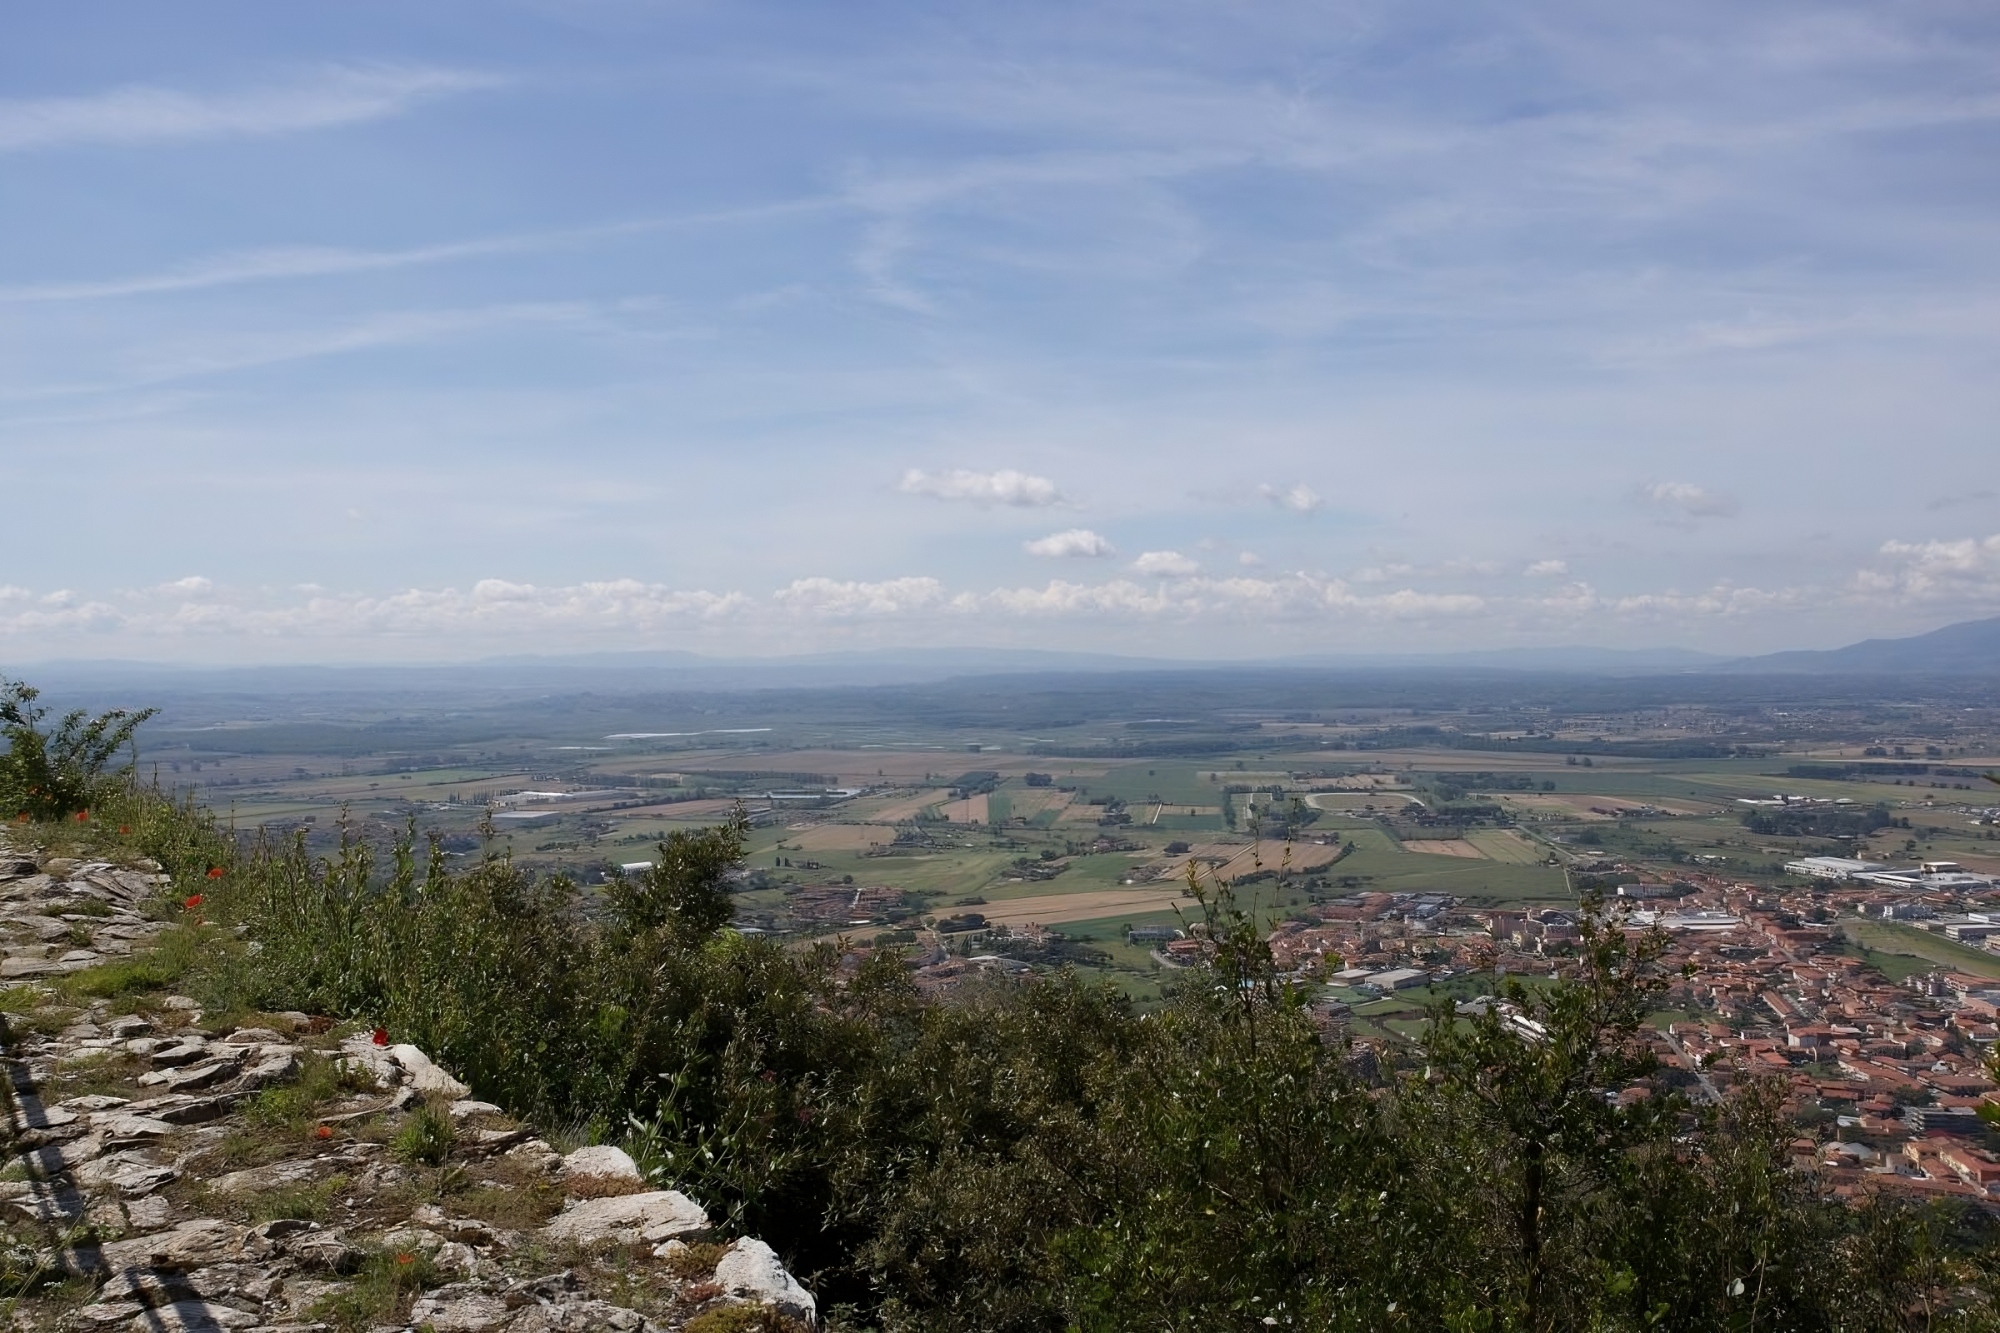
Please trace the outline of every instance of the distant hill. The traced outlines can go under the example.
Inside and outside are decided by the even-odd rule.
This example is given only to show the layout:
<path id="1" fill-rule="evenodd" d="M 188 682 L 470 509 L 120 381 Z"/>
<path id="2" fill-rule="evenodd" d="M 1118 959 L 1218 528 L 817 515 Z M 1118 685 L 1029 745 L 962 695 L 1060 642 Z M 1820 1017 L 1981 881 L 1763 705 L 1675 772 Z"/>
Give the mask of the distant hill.
<path id="1" fill-rule="evenodd" d="M 1442 653 L 1313 654 L 1255 659 L 1178 659 L 1012 648 L 962 647 L 884 649 L 731 659 L 678 651 L 609 652 L 543 656 L 518 655 L 457 662 L 223 667 L 126 661 L 54 661 L 15 665 L 0 661 L 0 677 L 23 677 L 61 692 L 167 691 L 178 694 L 257 697 L 316 694 L 420 695 L 473 689 L 512 695 L 874 687 L 1008 676 L 1081 678 L 1211 672 L 1244 673 L 1415 674 L 1431 677 L 1525 676 L 1627 678 L 1702 675 L 2000 676 L 2000 617 L 1952 625 L 1910 638 L 1869 640 L 1838 649 L 1731 658 L 1674 648 L 1612 649 L 1582 645 L 1468 650 Z"/>
<path id="2" fill-rule="evenodd" d="M 1900 639 L 1871 639 L 1837 649 L 1818 651 L 1788 651 L 1724 663 L 1710 669 L 1732 673 L 1794 673 L 1864 675 L 1871 674 L 2000 675 L 2000 617 L 1952 624 L 1928 633 Z"/>

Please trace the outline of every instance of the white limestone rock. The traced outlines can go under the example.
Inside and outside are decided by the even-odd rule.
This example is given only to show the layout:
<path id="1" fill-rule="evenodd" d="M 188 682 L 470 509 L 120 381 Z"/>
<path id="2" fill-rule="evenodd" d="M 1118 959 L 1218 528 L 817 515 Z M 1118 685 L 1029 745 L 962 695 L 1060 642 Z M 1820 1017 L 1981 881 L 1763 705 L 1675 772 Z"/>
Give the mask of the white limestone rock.
<path id="1" fill-rule="evenodd" d="M 503 1299 L 470 1284 L 457 1284 L 436 1289 L 419 1298 L 412 1307 L 409 1318 L 414 1326 L 431 1328 L 436 1333 L 485 1333 L 502 1327 L 513 1313 Z"/>
<path id="2" fill-rule="evenodd" d="M 625 1245 L 654 1244 L 674 1236 L 708 1228 L 709 1218 L 702 1206 L 677 1191 L 667 1190 L 588 1200 L 574 1204 L 545 1227 L 542 1235 L 549 1240 L 585 1244 L 612 1242 Z"/>
<path id="3" fill-rule="evenodd" d="M 562 1158 L 562 1173 L 566 1178 L 593 1177 L 635 1181 L 643 1180 L 644 1176 L 633 1159 L 621 1149 L 609 1144 L 579 1148 Z"/>
<path id="4" fill-rule="evenodd" d="M 738 1240 L 717 1264 L 714 1280 L 731 1296 L 773 1307 L 783 1314 L 813 1326 L 817 1325 L 816 1301 L 813 1295 L 799 1284 L 785 1268 L 773 1250 L 761 1240 L 745 1238 Z"/>
<path id="5" fill-rule="evenodd" d="M 104 1245 L 101 1250 L 102 1266 L 115 1273 L 127 1268 L 168 1266 L 190 1268 L 226 1261 L 240 1257 L 246 1231 L 218 1219 L 197 1219 L 185 1222 L 165 1232 Z"/>
<path id="6" fill-rule="evenodd" d="M 455 1100 L 467 1098 L 471 1093 L 469 1087 L 451 1076 L 434 1062 L 418 1047 L 408 1044 L 397 1044 L 389 1047 L 389 1053 L 405 1072 L 407 1080 L 418 1092 L 441 1095 Z"/>

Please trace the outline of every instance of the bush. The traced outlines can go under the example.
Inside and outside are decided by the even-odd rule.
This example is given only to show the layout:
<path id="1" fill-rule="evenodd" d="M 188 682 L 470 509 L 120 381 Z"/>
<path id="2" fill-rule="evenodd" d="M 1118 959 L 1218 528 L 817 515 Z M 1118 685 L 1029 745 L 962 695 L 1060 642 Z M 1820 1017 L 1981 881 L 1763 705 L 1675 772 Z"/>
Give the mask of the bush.
<path id="1" fill-rule="evenodd" d="M 158 710 L 113 710 L 91 719 L 85 710 L 70 711 L 50 730 L 43 725 L 47 710 L 35 704 L 40 692 L 25 683 L 0 680 L 0 732 L 9 747 L 0 758 L 0 812 L 33 820 L 59 820 L 84 814 L 103 798 L 123 790 L 132 768 L 112 769 L 112 759 L 129 745 L 137 728 Z"/>
<path id="2" fill-rule="evenodd" d="M 729 932 L 727 880 L 746 832 L 740 821 L 663 843 L 655 869 L 591 902 L 566 879 L 533 879 L 500 855 L 456 873 L 408 836 L 380 868 L 357 842 L 315 860 L 299 841 L 231 853 L 203 911 L 245 929 L 255 948 L 209 953 L 189 990 L 261 1010 L 301 1009 L 388 1026 L 513 1113 L 621 1140 L 646 1172 L 773 1244 L 829 1308 L 851 1305 L 865 1325 L 890 1330 L 1522 1329 L 1902 1328 L 1947 1293 L 1973 1329 L 1988 1313 L 1990 1248 L 1950 1218 L 1887 1205 L 1855 1211 L 1822 1198 L 1812 1178 L 1789 1170 L 1790 1126 L 1774 1093 L 1749 1084 L 1721 1108 L 1698 1106 L 1652 1068 L 1639 1034 L 1662 981 L 1651 945 L 1585 933 L 1576 980 L 1507 994 L 1515 1019 L 1434 1010 L 1419 1061 L 1363 1060 L 1324 1036 L 1228 887 L 1189 881 L 1213 956 L 1145 1014 L 1118 991 L 1062 972 L 1023 983 L 992 981 L 937 1005 L 922 1000 L 894 949 L 845 971 L 830 947 L 796 951 Z M 331 1319 L 347 1327 L 377 1323 L 426 1278 L 380 1255 Z M 151 845 L 199 849 L 224 836 L 207 817 L 159 798 Z M 449 1151 L 448 1120 L 430 1111 L 405 1128 L 402 1156 L 437 1162 Z"/>

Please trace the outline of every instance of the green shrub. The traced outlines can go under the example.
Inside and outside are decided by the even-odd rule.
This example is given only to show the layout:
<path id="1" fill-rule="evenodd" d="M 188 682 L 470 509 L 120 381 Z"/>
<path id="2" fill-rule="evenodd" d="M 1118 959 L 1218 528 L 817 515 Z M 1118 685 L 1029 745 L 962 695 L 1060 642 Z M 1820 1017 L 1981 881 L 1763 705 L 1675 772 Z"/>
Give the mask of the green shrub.
<path id="1" fill-rule="evenodd" d="M 114 710 L 92 718 L 83 709 L 67 713 L 51 728 L 44 725 L 48 710 L 36 704 L 40 691 L 24 683 L 0 680 L 0 735 L 9 747 L 0 757 L 0 813 L 37 820 L 61 820 L 87 813 L 98 802 L 123 789 L 132 767 L 113 769 L 111 760 L 129 745 L 138 727 L 158 710 Z"/>
<path id="2" fill-rule="evenodd" d="M 447 1279 L 428 1254 L 418 1251 L 381 1250 L 368 1254 L 351 1286 L 318 1302 L 308 1312 L 311 1317 L 325 1322 L 341 1333 L 359 1333 L 385 1324 L 407 1311 L 414 1298 L 423 1291 L 443 1284 Z"/>
<path id="3" fill-rule="evenodd" d="M 302 1009 L 380 1025 L 423 1048 L 488 1099 L 542 1123 L 616 1127 L 651 1179 L 686 1190 L 737 1229 L 769 1240 L 829 1307 L 854 1306 L 863 1325 L 889 1330 L 1238 1330 L 1509 1329 L 1531 1331 L 1990 1327 L 1995 1250 L 1969 1219 L 1886 1204 L 1852 1211 L 1787 1167 L 1793 1133 L 1773 1095 L 1747 1084 L 1722 1108 L 1698 1106 L 1650 1067 L 1638 1028 L 1661 980 L 1650 944 L 1589 935 L 1574 979 L 1506 997 L 1542 1031 L 1436 1010 L 1417 1060 L 1366 1074 L 1312 1024 L 1301 993 L 1278 978 L 1257 925 L 1222 886 L 1190 884 L 1216 954 L 1143 1015 L 1116 991 L 1063 974 L 972 989 L 945 1006 L 924 1002 L 892 950 L 846 972 L 830 949 L 792 950 L 727 931 L 727 874 L 742 848 L 742 823 L 667 840 L 655 870 L 591 903 L 565 879 L 536 880 L 499 856 L 457 872 L 406 837 L 383 866 L 357 841 L 314 859 L 301 841 L 218 852 L 225 835 L 200 811 L 139 793 L 148 845 L 221 868 L 203 912 L 246 930 L 255 949 L 230 948 L 222 931 L 187 986 L 259 1010 Z M 424 1279 L 377 1256 L 362 1283 L 322 1316 L 345 1328 L 383 1322 Z M 451 1152 L 450 1119 L 427 1106 L 396 1135 L 398 1156 L 438 1164 Z M 718 1331 L 769 1312 L 730 1306 L 688 1325 Z M 302 1106 L 274 1099 L 257 1114 L 289 1121 Z M 162 965 L 205 934 L 182 926 Z M 1630 1085 L 1652 1094 L 1634 1103 L 1606 1096 Z"/>
<path id="4" fill-rule="evenodd" d="M 684 1324 L 684 1333 L 808 1333 L 807 1326 L 762 1305 L 728 1305 L 704 1312 Z"/>
<path id="5" fill-rule="evenodd" d="M 332 1201 L 349 1183 L 345 1177 L 335 1176 L 316 1183 L 272 1190 L 251 1196 L 246 1202 L 250 1222 L 257 1223 L 278 1220 L 322 1221 L 327 1217 Z"/>
<path id="6" fill-rule="evenodd" d="M 456 1141 L 456 1130 L 451 1118 L 445 1111 L 426 1103 L 417 1109 L 395 1135 L 391 1143 L 391 1152 L 407 1162 L 435 1166 L 440 1165 L 445 1161 Z"/>

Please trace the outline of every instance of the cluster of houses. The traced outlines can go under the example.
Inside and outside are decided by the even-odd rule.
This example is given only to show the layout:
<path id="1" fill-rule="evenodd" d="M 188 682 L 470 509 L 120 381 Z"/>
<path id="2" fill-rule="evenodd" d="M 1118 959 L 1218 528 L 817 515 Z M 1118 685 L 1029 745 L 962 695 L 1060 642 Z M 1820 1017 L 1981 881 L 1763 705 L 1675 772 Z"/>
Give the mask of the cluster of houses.
<path id="1" fill-rule="evenodd" d="M 1665 931 L 1664 970 L 1675 978 L 1651 1035 L 1665 1078 L 1697 1097 L 1720 1098 L 1747 1079 L 1777 1080 L 1800 1132 L 1792 1150 L 1837 1192 L 1857 1196 L 1876 1189 L 1977 1198 L 2000 1210 L 2000 1145 L 1984 1115 L 2000 1116 L 2000 1088 L 1988 1071 L 1987 1055 L 2000 1049 L 2000 957 L 1988 978 L 1944 966 L 1920 968 L 1898 982 L 1845 946 L 1839 926 L 1860 916 L 1920 926 L 1968 946 L 2000 945 L 2000 885 L 1951 863 L 1929 862 L 1909 873 L 1807 857 L 1813 868 L 1790 867 L 1803 883 L 1772 888 L 1741 884 L 1698 870 L 1668 885 L 1626 884 L 1594 909 L 1606 929 Z M 1462 975 L 1559 976 L 1592 922 L 1581 907 L 1555 905 L 1477 912 L 1444 894 L 1368 892 L 1327 900 L 1273 927 L 1268 940 L 1278 968 L 1323 993 L 1313 1010 L 1331 1026 L 1351 1021 L 1351 1005 Z M 978 976 L 1030 970 L 1016 959 L 938 949 L 919 931 L 909 961 L 923 990 L 942 993 Z M 1128 933 L 1165 965 L 1197 964 L 1211 951 L 1208 940 L 1170 927 L 1141 925 Z M 826 909 L 862 913 L 874 905 L 848 889 Z"/>
<path id="2" fill-rule="evenodd" d="M 2000 1145 L 1983 1114 L 2000 1115 L 2000 1089 L 1987 1069 L 1987 1054 L 2000 1048 L 2000 981 L 1940 967 L 1915 972 L 1900 984 L 1840 946 L 1839 917 L 1919 904 L 1943 932 L 1968 941 L 2000 935 L 2000 910 L 1981 912 L 1979 900 L 1925 901 L 1869 880 L 1836 886 L 1828 877 L 1796 889 L 1764 889 L 1699 875 L 1682 884 L 1673 908 L 1659 911 L 1643 893 L 1614 899 L 1604 910 L 1604 924 L 1633 932 L 1655 926 L 1668 932 L 1664 968 L 1679 976 L 1661 1011 L 1688 1016 L 1656 1027 L 1651 1037 L 1666 1076 L 1700 1097 L 1719 1098 L 1744 1079 L 1775 1079 L 1784 1086 L 1800 1133 L 1793 1152 L 1818 1168 L 1834 1193 L 1856 1195 L 1877 1188 L 2000 1201 Z M 1377 893 L 1327 906 L 1316 921 L 1290 921 L 1276 928 L 1271 944 L 1279 964 L 1299 978 L 1385 993 L 1468 971 L 1557 974 L 1586 922 L 1578 909 L 1551 908 L 1475 913 L 1453 910 L 1419 920 L 1406 910 L 1407 898 Z M 1316 1007 L 1332 1023 L 1346 1019 L 1349 1005 L 1333 1001 Z"/>

